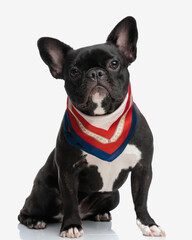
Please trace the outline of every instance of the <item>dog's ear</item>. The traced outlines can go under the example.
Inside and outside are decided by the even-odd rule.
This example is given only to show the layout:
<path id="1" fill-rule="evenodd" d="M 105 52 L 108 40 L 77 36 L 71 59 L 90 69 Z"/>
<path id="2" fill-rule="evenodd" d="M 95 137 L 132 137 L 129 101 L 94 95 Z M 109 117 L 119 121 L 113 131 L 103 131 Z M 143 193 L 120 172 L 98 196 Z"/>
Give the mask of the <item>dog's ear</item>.
<path id="1" fill-rule="evenodd" d="M 48 66 L 53 77 L 56 78 L 63 78 L 62 74 L 63 72 L 63 67 L 65 63 L 66 56 L 69 50 L 73 49 L 69 46 L 56 39 L 52 38 L 44 37 L 42 38 L 40 38 L 37 43 L 40 54 L 40 55 L 43 60 Z"/>
<path id="2" fill-rule="evenodd" d="M 132 17 L 127 17 L 122 20 L 122 21 L 118 23 L 109 35 L 107 39 L 107 43 L 110 43 L 114 44 L 119 48 L 121 52 L 123 52 L 127 59 L 129 63 L 131 63 L 136 59 L 136 55 L 137 51 L 136 45 L 138 37 L 138 34 L 136 20 Z"/>

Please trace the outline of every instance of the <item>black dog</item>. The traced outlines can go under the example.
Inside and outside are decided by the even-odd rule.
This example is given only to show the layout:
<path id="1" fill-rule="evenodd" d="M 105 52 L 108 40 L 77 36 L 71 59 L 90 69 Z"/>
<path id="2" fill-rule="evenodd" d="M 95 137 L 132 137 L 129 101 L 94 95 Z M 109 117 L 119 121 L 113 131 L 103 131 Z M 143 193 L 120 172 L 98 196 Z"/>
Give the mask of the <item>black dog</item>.
<path id="1" fill-rule="evenodd" d="M 65 80 L 65 87 L 68 97 L 67 107 L 58 136 L 56 146 L 50 155 L 46 163 L 36 176 L 32 191 L 18 217 L 19 221 L 30 228 L 40 229 L 45 228 L 47 223 L 56 221 L 60 218 L 62 222 L 60 236 L 65 237 L 80 237 L 83 233 L 81 220 L 111 221 L 110 211 L 119 204 L 119 194 L 118 190 L 126 180 L 129 172 L 131 171 L 131 183 L 133 199 L 137 218 L 137 223 L 144 235 L 151 236 L 164 236 L 165 234 L 150 216 L 147 209 L 147 198 L 152 176 L 152 170 L 151 166 L 153 151 L 153 138 L 147 122 L 132 99 L 131 89 L 127 67 L 136 59 L 136 46 L 138 35 L 135 18 L 127 17 L 120 22 L 112 31 L 108 37 L 106 43 L 83 48 L 76 50 L 58 40 L 51 38 L 41 38 L 38 42 L 38 46 L 42 59 L 48 66 L 53 77 Z"/>

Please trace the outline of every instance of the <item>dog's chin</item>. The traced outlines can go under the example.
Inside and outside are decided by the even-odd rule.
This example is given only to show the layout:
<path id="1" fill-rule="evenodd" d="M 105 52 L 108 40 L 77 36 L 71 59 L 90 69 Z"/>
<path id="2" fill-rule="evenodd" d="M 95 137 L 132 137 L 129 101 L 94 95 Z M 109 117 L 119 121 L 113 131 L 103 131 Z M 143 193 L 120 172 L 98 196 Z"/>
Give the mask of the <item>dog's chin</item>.
<path id="1" fill-rule="evenodd" d="M 85 95 L 85 99 L 84 103 L 76 105 L 77 109 L 86 114 L 91 115 L 103 115 L 107 113 L 106 105 L 103 103 L 108 102 L 108 106 L 112 100 L 112 99 L 109 92 L 105 87 L 96 85 L 94 88 L 88 90 L 86 97 Z"/>
<path id="2" fill-rule="evenodd" d="M 110 95 L 108 90 L 102 86 L 97 86 L 93 88 L 90 93 L 89 98 L 89 99 L 91 98 L 94 103 L 98 103 L 102 102 L 104 98 L 109 96 Z"/>
<path id="3" fill-rule="evenodd" d="M 83 113 L 89 115 L 93 116 L 98 115 L 104 115 L 109 114 L 115 111 L 120 105 L 123 101 L 124 100 L 123 96 L 120 97 L 115 94 L 112 94 L 106 87 L 98 85 L 88 90 L 86 95 L 85 96 L 85 100 L 83 103 L 79 104 L 74 104 L 77 109 Z"/>
<path id="4" fill-rule="evenodd" d="M 104 105 L 105 101 L 104 100 L 108 99 L 110 102 L 110 95 L 107 89 L 101 86 L 96 86 L 91 92 L 89 97 L 91 100 L 95 105 L 95 109 L 93 111 L 94 115 L 104 115 L 108 112 L 107 111 L 105 104 Z"/>

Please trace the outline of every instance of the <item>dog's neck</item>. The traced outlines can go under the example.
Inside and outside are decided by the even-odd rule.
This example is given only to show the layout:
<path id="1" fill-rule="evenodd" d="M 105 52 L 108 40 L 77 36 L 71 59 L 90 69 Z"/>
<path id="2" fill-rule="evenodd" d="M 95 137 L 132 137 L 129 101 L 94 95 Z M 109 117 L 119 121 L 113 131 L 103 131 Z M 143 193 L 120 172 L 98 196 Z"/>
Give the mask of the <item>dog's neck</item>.
<path id="1" fill-rule="evenodd" d="M 67 107 L 69 111 L 73 113 L 73 114 L 76 118 L 78 120 L 80 116 L 82 117 L 80 118 L 85 120 L 83 125 L 86 125 L 83 127 L 87 128 L 89 124 L 101 129 L 108 130 L 113 123 L 118 120 L 118 119 L 123 113 L 124 112 L 128 101 L 131 101 L 130 105 L 132 104 L 132 100 L 129 98 L 132 98 L 131 91 L 129 91 L 126 96 L 122 104 L 113 112 L 109 114 L 103 115 L 99 115 L 93 116 L 87 115 L 79 111 L 78 109 L 74 107 L 69 98 L 67 102 Z M 99 109 L 95 109 L 99 112 L 103 111 L 103 109 L 101 108 L 97 108 Z"/>

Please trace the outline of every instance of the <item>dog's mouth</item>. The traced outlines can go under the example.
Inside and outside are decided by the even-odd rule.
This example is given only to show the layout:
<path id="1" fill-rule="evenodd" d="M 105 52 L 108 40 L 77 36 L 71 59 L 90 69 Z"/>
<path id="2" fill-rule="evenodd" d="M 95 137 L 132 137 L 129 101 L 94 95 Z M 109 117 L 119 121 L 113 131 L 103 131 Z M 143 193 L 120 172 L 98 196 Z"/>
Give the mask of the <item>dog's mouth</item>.
<path id="1" fill-rule="evenodd" d="M 80 104 L 79 103 L 79 107 L 83 109 L 83 108 L 87 108 L 90 102 L 95 102 L 103 100 L 106 96 L 111 97 L 110 92 L 107 88 L 101 85 L 94 85 L 96 86 L 89 87 L 84 99 L 84 102 Z"/>
<path id="2" fill-rule="evenodd" d="M 108 95 L 110 95 L 109 91 L 104 87 L 100 85 L 98 85 L 94 87 L 91 91 L 89 95 L 90 99 L 91 97 L 93 102 L 94 102 L 94 99 L 99 99 L 103 98 L 102 99 L 106 97 Z"/>
<path id="3" fill-rule="evenodd" d="M 77 109 L 84 113 L 89 115 L 90 113 L 92 116 L 92 109 L 99 106 L 103 108 L 104 110 L 105 111 L 101 114 L 107 114 L 112 112 L 121 104 L 123 100 L 123 96 L 120 96 L 113 91 L 111 87 L 106 84 L 98 83 L 91 86 L 87 87 L 87 91 L 85 95 L 84 96 L 84 100 L 83 102 L 78 104 L 79 105 L 75 105 Z"/>

